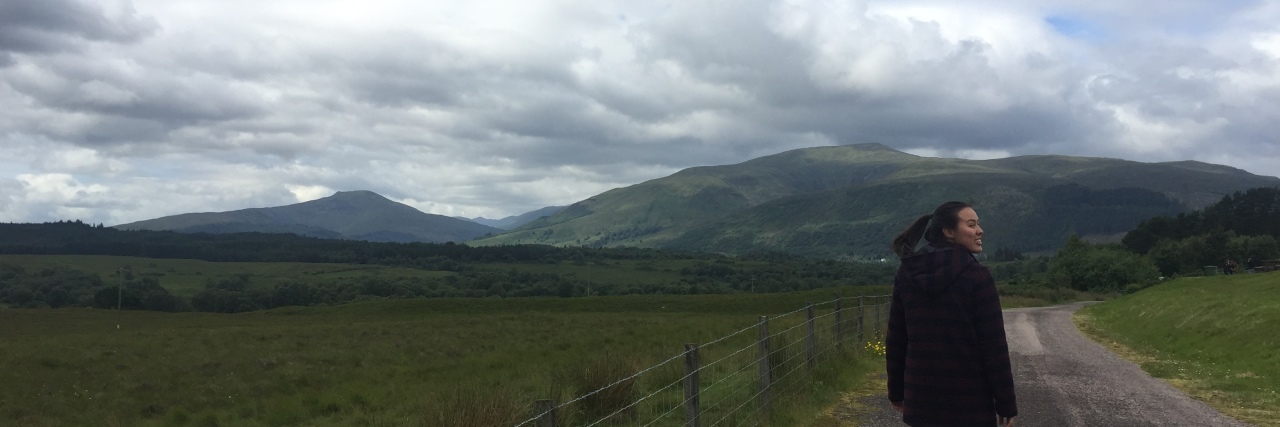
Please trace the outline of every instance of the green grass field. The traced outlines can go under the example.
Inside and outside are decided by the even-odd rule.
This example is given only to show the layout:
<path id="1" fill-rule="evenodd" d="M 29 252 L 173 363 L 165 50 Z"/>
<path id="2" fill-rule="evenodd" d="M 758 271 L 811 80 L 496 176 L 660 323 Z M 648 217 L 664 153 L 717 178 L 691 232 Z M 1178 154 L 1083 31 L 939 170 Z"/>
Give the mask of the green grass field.
<path id="1" fill-rule="evenodd" d="M 533 399 L 546 398 L 564 401 L 602 383 L 599 371 L 631 372 L 681 354 L 683 343 L 704 343 L 754 325 L 761 314 L 773 316 L 833 298 L 833 288 L 819 291 L 773 294 L 501 299 L 423 299 L 376 301 L 329 307 L 296 307 L 237 314 L 131 312 L 90 309 L 0 309 L 0 418 L 23 426 L 246 425 L 481 426 L 510 425 L 528 418 Z M 827 363 L 808 378 L 813 380 L 780 388 L 778 399 L 786 408 L 774 415 L 787 422 L 805 423 L 875 363 Z M 736 377 L 720 368 L 707 372 L 705 405 L 749 389 L 750 373 Z M 755 329 L 703 349 L 703 361 L 730 357 L 733 349 L 752 347 Z M 637 385 L 637 390 L 664 390 L 659 386 L 683 375 L 679 363 L 663 367 Z M 636 416 L 646 416 L 683 398 L 678 387 L 655 396 L 655 407 L 641 406 Z M 774 332 L 801 324 L 795 315 L 770 322 Z M 844 295 L 886 293 L 885 287 L 843 288 Z M 676 425 L 679 418 L 664 419 L 656 425 Z M 778 360 L 779 366 L 799 366 L 793 361 Z M 831 324 L 819 328 L 826 337 Z"/>
<path id="2" fill-rule="evenodd" d="M 560 264 L 512 263 L 486 263 L 485 268 L 498 271 L 513 270 L 521 272 L 552 274 L 572 274 L 583 280 L 595 283 L 621 285 L 637 283 L 654 283 L 670 281 L 678 281 L 681 277 L 679 269 L 696 266 L 701 261 L 691 260 L 668 260 L 660 262 L 628 260 L 617 260 L 602 264 L 586 265 Z M 750 263 L 758 265 L 763 263 Z"/>
<path id="3" fill-rule="evenodd" d="M 1082 309 L 1077 316 L 1077 322 L 1086 333 L 1132 360 L 1153 376 L 1163 379 L 1225 413 L 1258 426 L 1280 426 L 1280 272 L 1226 276 L 1183 278 L 1110 301 Z"/>

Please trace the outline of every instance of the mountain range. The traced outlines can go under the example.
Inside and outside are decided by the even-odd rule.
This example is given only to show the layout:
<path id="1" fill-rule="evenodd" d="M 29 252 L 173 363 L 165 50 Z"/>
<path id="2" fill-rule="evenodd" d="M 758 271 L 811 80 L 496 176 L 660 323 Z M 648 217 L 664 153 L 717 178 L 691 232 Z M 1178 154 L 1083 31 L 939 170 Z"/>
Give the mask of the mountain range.
<path id="1" fill-rule="evenodd" d="M 316 200 L 281 207 L 254 208 L 225 212 L 183 214 L 119 225 L 114 228 L 129 230 L 166 230 L 182 232 L 229 233 L 242 232 L 290 233 L 314 237 L 389 242 L 463 242 L 490 234 L 501 234 L 504 230 L 465 220 L 422 212 L 410 206 L 395 202 L 371 191 L 346 191 Z"/>
<path id="2" fill-rule="evenodd" d="M 1251 188 L 1280 186 L 1280 178 L 1255 175 L 1230 167 L 1192 161 L 1148 163 L 1106 158 L 1039 155 L 987 160 L 921 157 L 874 143 L 793 150 L 732 165 L 695 167 L 664 177 L 602 193 L 565 207 L 549 207 L 499 220 L 454 218 L 425 213 L 368 191 L 337 192 L 333 196 L 293 205 L 222 212 L 183 214 L 115 226 L 121 229 L 171 230 L 182 232 L 284 232 L 316 237 L 392 242 L 467 242 L 472 245 L 529 244 L 600 247 L 630 246 L 732 254 L 779 252 L 826 258 L 876 259 L 889 257 L 888 241 L 915 219 L 949 199 L 971 202 L 983 220 L 986 247 L 1041 254 L 1057 249 L 1072 232 L 1095 241 L 1116 241 L 1144 219 L 1202 208 L 1229 194 Z"/>
<path id="3" fill-rule="evenodd" d="M 1202 208 L 1234 192 L 1251 188 L 1280 186 L 1280 178 L 1255 175 L 1230 167 L 1192 161 L 1146 163 L 1116 159 L 1044 155 L 1023 156 L 990 160 L 972 160 L 915 156 L 876 143 L 794 150 L 733 165 L 690 168 L 662 178 L 601 193 L 511 231 L 471 242 L 476 245 L 529 243 L 580 246 L 632 246 L 739 254 L 764 250 L 833 258 L 875 259 L 889 256 L 888 241 L 915 219 L 948 199 L 971 202 L 982 218 L 988 248 L 1003 248 L 1031 253 L 1055 250 L 1072 232 L 1099 241 L 1116 241 L 1144 219 Z"/>

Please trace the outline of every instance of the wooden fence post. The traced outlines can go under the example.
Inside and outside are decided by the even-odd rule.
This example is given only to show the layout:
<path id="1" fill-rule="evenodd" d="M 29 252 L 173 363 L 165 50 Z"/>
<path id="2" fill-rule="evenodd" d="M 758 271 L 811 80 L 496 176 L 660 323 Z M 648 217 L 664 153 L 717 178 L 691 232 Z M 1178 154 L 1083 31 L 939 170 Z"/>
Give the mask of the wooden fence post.
<path id="1" fill-rule="evenodd" d="M 858 295 L 857 318 L 856 325 L 858 350 L 861 351 L 865 341 L 864 333 L 865 329 L 864 310 L 864 295 Z"/>
<path id="2" fill-rule="evenodd" d="M 770 352 L 768 322 L 766 316 L 759 316 L 758 337 L 760 390 L 758 400 L 761 415 L 766 417 L 769 411 L 771 383 Z"/>
<path id="3" fill-rule="evenodd" d="M 541 414 L 536 422 L 536 427 L 556 427 L 555 406 L 553 401 L 549 399 L 535 400 L 534 410 L 536 414 Z"/>
<path id="4" fill-rule="evenodd" d="M 877 341 L 883 341 L 881 321 L 882 317 L 881 310 L 881 297 L 876 295 L 875 312 L 876 320 L 875 325 L 876 329 L 875 334 Z"/>
<path id="5" fill-rule="evenodd" d="M 685 361 L 686 375 L 684 383 L 685 399 L 686 427 L 698 427 L 700 422 L 699 387 L 699 365 L 698 344 L 685 344 Z"/>
<path id="6" fill-rule="evenodd" d="M 843 348 L 842 344 L 843 332 L 842 326 L 841 295 L 838 290 L 835 294 L 834 328 L 833 334 L 836 350 L 842 350 Z"/>
<path id="7" fill-rule="evenodd" d="M 807 302 L 807 309 L 806 307 L 807 319 L 806 356 L 806 367 L 811 371 L 813 370 L 815 363 L 815 327 L 814 304 L 811 302 Z"/>

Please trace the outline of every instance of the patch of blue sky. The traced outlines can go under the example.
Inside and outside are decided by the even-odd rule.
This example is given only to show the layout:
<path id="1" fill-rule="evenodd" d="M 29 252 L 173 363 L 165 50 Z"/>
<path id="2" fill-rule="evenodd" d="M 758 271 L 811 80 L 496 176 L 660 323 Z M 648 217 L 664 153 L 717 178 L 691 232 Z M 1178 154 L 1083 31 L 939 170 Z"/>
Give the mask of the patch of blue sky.
<path id="1" fill-rule="evenodd" d="M 1044 21 L 1048 24 L 1058 33 L 1070 38 L 1091 41 L 1100 41 L 1106 38 L 1106 32 L 1094 23 L 1084 20 L 1063 16 L 1054 15 L 1045 18 Z"/>

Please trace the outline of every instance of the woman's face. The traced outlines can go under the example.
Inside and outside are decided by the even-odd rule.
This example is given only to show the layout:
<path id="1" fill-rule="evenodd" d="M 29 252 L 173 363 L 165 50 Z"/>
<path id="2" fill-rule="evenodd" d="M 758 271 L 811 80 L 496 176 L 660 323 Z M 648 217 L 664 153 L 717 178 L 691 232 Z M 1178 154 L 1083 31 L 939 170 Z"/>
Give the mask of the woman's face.
<path id="1" fill-rule="evenodd" d="M 958 212 L 959 221 L 955 229 L 943 229 L 944 234 L 950 242 L 963 246 L 971 252 L 976 254 L 982 252 L 982 237 L 983 233 L 978 216 L 972 208 L 964 208 Z"/>

